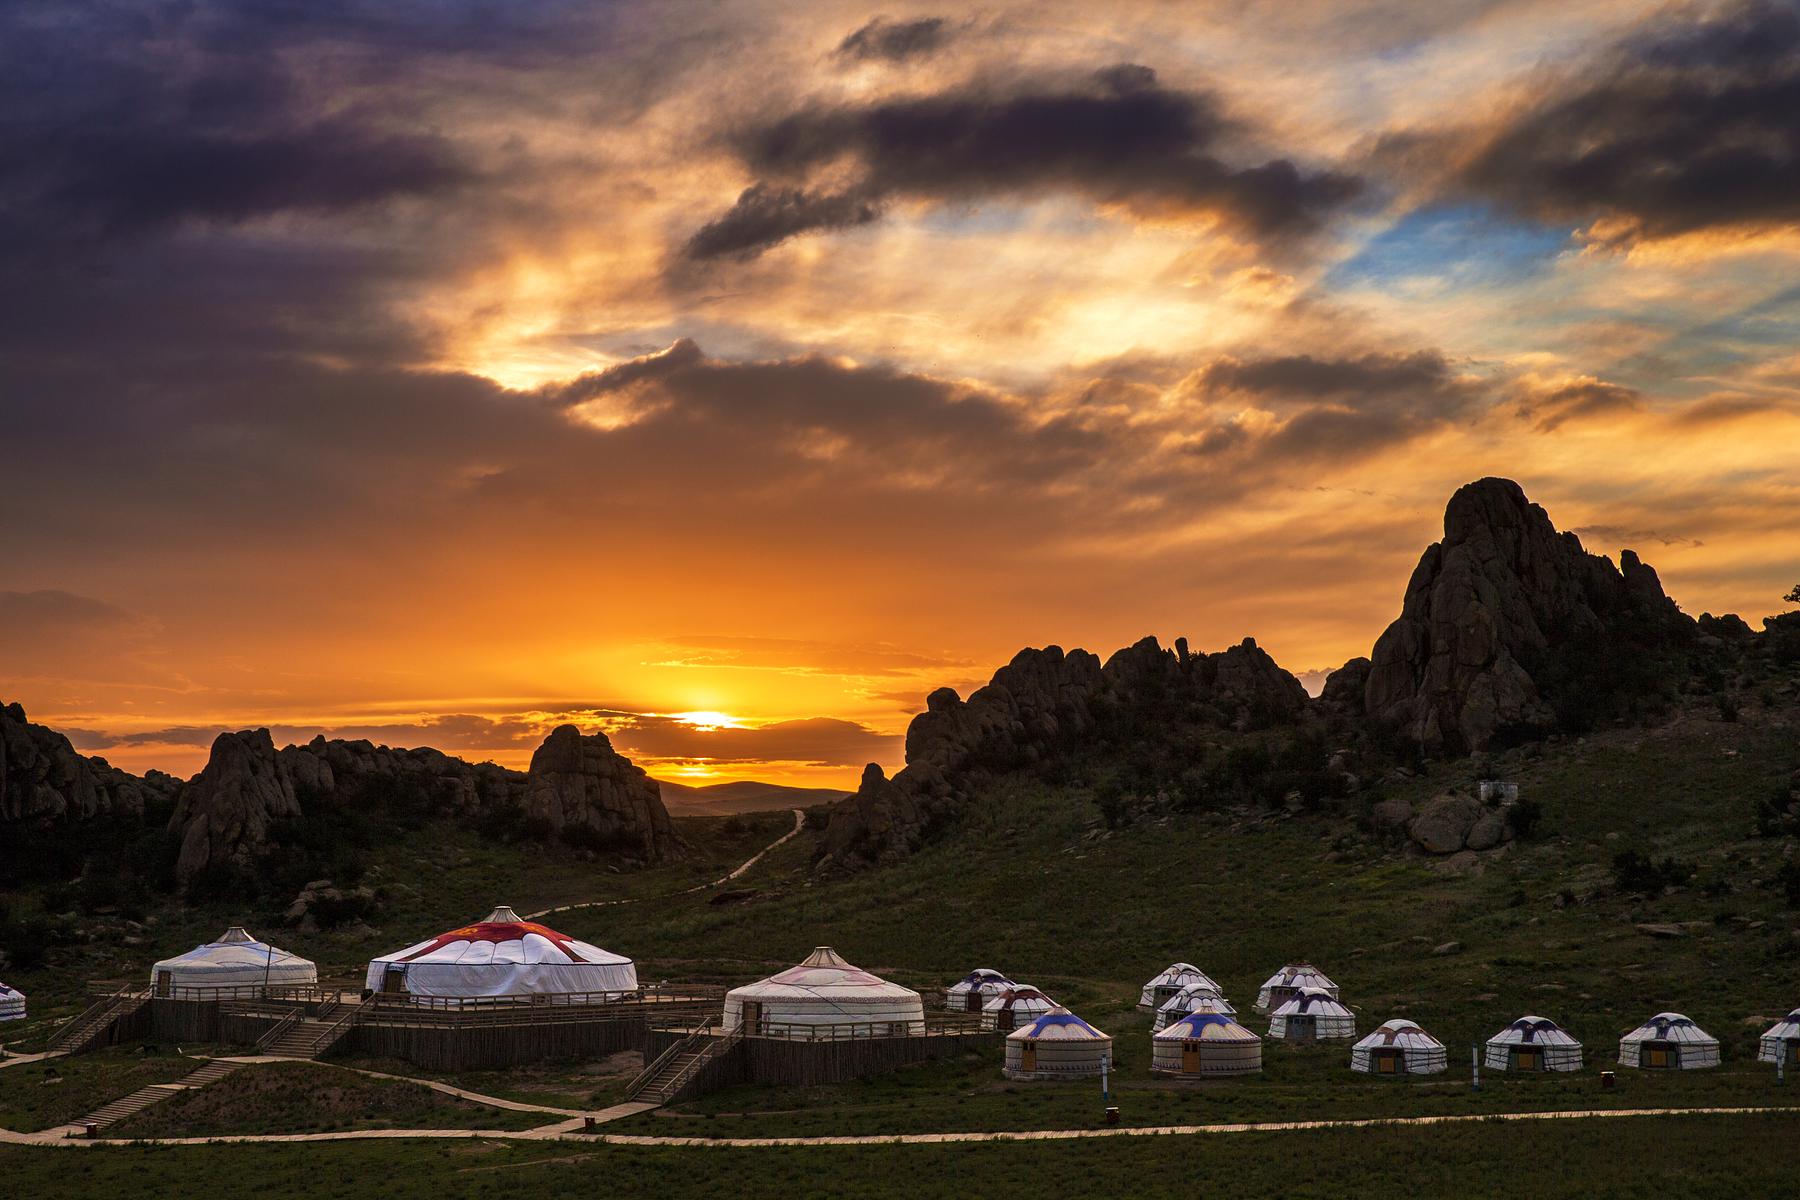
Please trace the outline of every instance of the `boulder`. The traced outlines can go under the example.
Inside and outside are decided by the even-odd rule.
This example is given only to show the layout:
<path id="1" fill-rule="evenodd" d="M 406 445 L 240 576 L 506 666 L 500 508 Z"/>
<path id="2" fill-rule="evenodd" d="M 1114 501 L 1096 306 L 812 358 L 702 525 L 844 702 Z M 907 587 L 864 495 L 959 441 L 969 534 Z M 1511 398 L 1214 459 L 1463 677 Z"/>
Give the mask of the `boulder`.
<path id="1" fill-rule="evenodd" d="M 1371 823 L 1377 832 L 1388 834 L 1405 834 L 1414 817 L 1414 809 L 1410 801 L 1403 798 L 1390 798 L 1377 803 L 1371 811 Z"/>
<path id="2" fill-rule="evenodd" d="M 1483 812 L 1469 830 L 1464 843 L 1468 849 L 1479 851 L 1491 850 L 1511 838 L 1513 833 L 1507 812 L 1498 808 L 1491 808 Z"/>
<path id="3" fill-rule="evenodd" d="M 271 823 L 281 818 L 298 816 L 301 812 L 291 775 L 279 758 L 267 728 L 220 734 L 213 743 L 207 767 L 183 788 L 169 826 L 182 834 L 176 874 L 184 880 L 203 868 L 226 861 L 246 865 L 268 846 Z"/>
<path id="4" fill-rule="evenodd" d="M 178 785 L 171 777 L 156 771 L 141 779 L 111 766 L 104 759 L 80 755 L 63 735 L 47 727 L 31 723 L 20 703 L 0 704 L 0 836 L 8 836 L 4 827 L 10 824 L 46 825 L 118 814 L 140 815 L 152 801 L 167 801 Z"/>
<path id="5" fill-rule="evenodd" d="M 1442 855 L 1453 854 L 1466 848 L 1470 833 L 1485 814 L 1481 802 L 1471 797 L 1451 794 L 1437 797 L 1426 803 L 1407 827 L 1413 842 L 1429 853 Z"/>
<path id="6" fill-rule="evenodd" d="M 565 835 L 573 829 L 583 830 L 599 846 L 628 848 L 645 860 L 655 861 L 673 854 L 676 838 L 657 783 L 628 759 L 617 753 L 604 733 L 582 734 L 576 726 L 564 725 L 554 729 L 533 755 L 525 782 L 523 801 L 528 818 L 548 822 L 550 829 Z"/>

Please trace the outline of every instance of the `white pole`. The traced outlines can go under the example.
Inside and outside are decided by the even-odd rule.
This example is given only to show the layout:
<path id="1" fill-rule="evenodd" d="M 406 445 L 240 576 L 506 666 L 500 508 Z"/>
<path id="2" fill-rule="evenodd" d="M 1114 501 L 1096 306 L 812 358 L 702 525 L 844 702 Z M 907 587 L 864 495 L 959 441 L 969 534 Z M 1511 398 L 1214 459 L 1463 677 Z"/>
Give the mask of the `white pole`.
<path id="1" fill-rule="evenodd" d="M 1108 1078 L 1108 1074 L 1109 1060 L 1108 1056 L 1103 1054 L 1100 1061 L 1103 1093 L 1103 1101 L 1110 1101 L 1110 1096 Z"/>
<path id="2" fill-rule="evenodd" d="M 1480 1076 L 1481 1064 L 1480 1045 L 1472 1045 L 1471 1049 L 1473 1090 L 1479 1091 L 1481 1087 Z"/>

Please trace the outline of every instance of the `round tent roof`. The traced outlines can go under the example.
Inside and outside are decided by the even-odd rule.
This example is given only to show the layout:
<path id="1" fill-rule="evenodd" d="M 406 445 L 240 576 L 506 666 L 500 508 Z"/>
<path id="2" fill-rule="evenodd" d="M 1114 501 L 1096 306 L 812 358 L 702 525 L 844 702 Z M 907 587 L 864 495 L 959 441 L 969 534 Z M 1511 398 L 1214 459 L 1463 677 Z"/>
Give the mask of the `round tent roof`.
<path id="1" fill-rule="evenodd" d="M 1353 1017 L 1353 1013 L 1330 993 L 1321 988 L 1308 987 L 1303 989 L 1280 1005 L 1273 1015 L 1280 1016 L 1303 1015 L 1346 1017 Z"/>
<path id="2" fill-rule="evenodd" d="M 1383 1024 L 1358 1041 L 1352 1049 L 1370 1049 L 1393 1047 L 1410 1050 L 1444 1050 L 1443 1044 L 1411 1020 L 1395 1019 Z"/>
<path id="3" fill-rule="evenodd" d="M 1800 1008 L 1796 1008 L 1767 1030 L 1762 1036 L 1766 1038 L 1800 1038 Z"/>
<path id="4" fill-rule="evenodd" d="M 1516 1020 L 1489 1040 L 1489 1045 L 1534 1044 L 1548 1046 L 1579 1046 L 1579 1042 L 1550 1019 L 1531 1015 L 1527 1015 Z"/>
<path id="5" fill-rule="evenodd" d="M 463 997 L 550 993 L 605 993 L 634 991 L 638 985 L 633 960 L 519 917 L 510 907 L 501 905 L 481 921 L 454 929 L 369 962 L 368 988 L 380 991 L 390 970 L 404 973 L 406 992 L 424 996 Z"/>
<path id="6" fill-rule="evenodd" d="M 1154 1041 L 1188 1041 L 1195 1040 L 1217 1042 L 1260 1042 L 1261 1038 L 1226 1015 L 1214 1013 L 1191 1013 L 1152 1035 Z"/>
<path id="7" fill-rule="evenodd" d="M 0 982 L 0 1021 L 22 1019 L 26 1018 L 26 998 L 23 993 Z"/>
<path id="8" fill-rule="evenodd" d="M 1263 983 L 1263 989 L 1279 988 L 1336 990 L 1337 986 L 1319 969 L 1306 962 L 1289 963 Z"/>
<path id="9" fill-rule="evenodd" d="M 1037 1011 L 1044 1008 L 1055 1009 L 1056 1003 L 1038 989 L 1029 985 L 1013 984 L 1006 989 L 988 997 L 983 1006 L 984 1011 L 1000 1011 L 1012 1008 L 1027 1008 Z"/>
<path id="10" fill-rule="evenodd" d="M 919 1000 L 918 993 L 883 979 L 848 962 L 827 946 L 819 946 L 799 964 L 757 982 L 732 989 L 727 998 L 763 1001 L 776 1000 L 810 1001 L 828 1004 L 883 1004 L 896 1000 Z"/>
<path id="11" fill-rule="evenodd" d="M 1159 1011 L 1173 1013 L 1179 1010 L 1182 1015 L 1191 1011 L 1211 1011 L 1232 1014 L 1234 1010 L 1216 986 L 1197 982 L 1184 987 L 1159 1006 Z"/>
<path id="12" fill-rule="evenodd" d="M 1146 1008 L 1156 1002 L 1155 993 L 1159 990 L 1175 989 L 1197 984 L 1211 987 L 1219 991 L 1219 985 L 1196 967 L 1186 962 L 1176 962 L 1167 967 L 1159 974 L 1143 985 L 1138 1003 Z"/>
<path id="13" fill-rule="evenodd" d="M 1689 1018 L 1679 1013 L 1665 1012 L 1656 1015 L 1621 1039 L 1625 1043 L 1660 1041 L 1691 1045 L 1717 1045 L 1717 1039 L 1708 1034 Z"/>
<path id="14" fill-rule="evenodd" d="M 1097 1029 L 1065 1008 L 1058 1006 L 1048 1013 L 1039 1016 L 1032 1021 L 1007 1035 L 1007 1041 L 1083 1041 L 1110 1040 L 1109 1035 Z"/>
<path id="15" fill-rule="evenodd" d="M 1014 986 L 1014 982 L 998 970 L 987 968 L 978 968 L 947 988 L 946 993 L 951 996 L 965 996 L 971 993 L 987 995 L 997 994 Z"/>
<path id="16" fill-rule="evenodd" d="M 166 972 L 174 986 L 201 987 L 237 986 L 267 983 L 278 986 L 299 986 L 317 983 L 317 967 L 312 961 L 260 941 L 242 927 L 232 926 L 213 942 L 203 944 L 181 955 L 156 962 L 152 969 L 152 983 Z"/>

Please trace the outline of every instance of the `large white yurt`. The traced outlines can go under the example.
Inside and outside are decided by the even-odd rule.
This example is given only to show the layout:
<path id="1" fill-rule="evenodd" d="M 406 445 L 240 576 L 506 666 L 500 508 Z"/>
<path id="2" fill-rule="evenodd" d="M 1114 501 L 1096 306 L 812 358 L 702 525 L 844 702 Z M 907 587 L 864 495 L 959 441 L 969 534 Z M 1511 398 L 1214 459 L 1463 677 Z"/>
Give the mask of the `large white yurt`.
<path id="1" fill-rule="evenodd" d="M 1385 1023 L 1356 1043 L 1352 1049 L 1351 1070 L 1381 1076 L 1401 1076 L 1411 1074 L 1435 1074 L 1447 1070 L 1448 1058 L 1445 1046 L 1413 1021 L 1396 1018 Z"/>
<path id="2" fill-rule="evenodd" d="M 638 984 L 634 961 L 519 917 L 510 907 L 500 906 L 480 922 L 454 929 L 391 954 L 370 960 L 365 987 L 375 993 L 433 998 L 492 998 L 524 995 L 577 994 L 599 998 L 636 992 Z"/>
<path id="3" fill-rule="evenodd" d="M 923 1003 L 918 993 L 850 964 L 829 947 L 817 947 L 802 963 L 765 979 L 728 991 L 724 1005 L 723 1027 L 728 1031 L 743 1026 L 747 1033 L 771 1036 L 838 1038 L 843 1037 L 902 1036 L 924 1032 Z"/>
<path id="4" fill-rule="evenodd" d="M 26 997 L 21 992 L 0 982 L 0 1021 L 25 1019 L 27 1015 Z"/>
<path id="5" fill-rule="evenodd" d="M 1224 1014 L 1194 1012 L 1152 1035 L 1152 1073 L 1180 1078 L 1201 1078 L 1258 1073 L 1262 1066 L 1262 1039 Z"/>
<path id="6" fill-rule="evenodd" d="M 1550 1019 L 1528 1015 L 1513 1022 L 1487 1042 L 1484 1063 L 1489 1069 L 1555 1072 L 1579 1071 L 1582 1066 L 1582 1048 L 1579 1042 Z"/>
<path id="7" fill-rule="evenodd" d="M 1216 988 L 1203 984 L 1194 984 L 1182 989 L 1158 1006 L 1153 1022 L 1152 1031 L 1159 1031 L 1182 1017 L 1194 1012 L 1210 1012 L 1234 1015 L 1235 1010 Z"/>
<path id="8" fill-rule="evenodd" d="M 242 927 L 233 926 L 215 941 L 201 945 L 182 955 L 155 963 L 150 975 L 155 995 L 168 995 L 175 989 L 241 988 L 267 985 L 273 987 L 302 987 L 317 984 L 317 968 L 313 962 L 256 939 Z"/>
<path id="9" fill-rule="evenodd" d="M 990 1027 L 1001 1032 L 1010 1032 L 1055 1009 L 1056 1003 L 1035 987 L 1019 984 L 989 998 L 983 1007 L 983 1017 Z"/>
<path id="10" fill-rule="evenodd" d="M 1325 1040 L 1347 1040 L 1355 1037 L 1355 1017 L 1352 1011 L 1328 992 L 1320 988 L 1305 988 L 1275 1009 L 1271 1020 L 1269 1036 L 1273 1039 L 1295 1042 L 1307 1042 Z"/>
<path id="11" fill-rule="evenodd" d="M 1656 1015 L 1621 1039 L 1619 1061 L 1621 1065 L 1649 1069 L 1696 1069 L 1714 1067 L 1720 1064 L 1720 1043 L 1689 1018 L 1679 1013 L 1664 1012 Z"/>
<path id="12" fill-rule="evenodd" d="M 999 971 L 989 968 L 978 968 L 945 990 L 945 1003 L 948 1010 L 954 1012 L 981 1013 L 989 999 L 1015 986 L 1013 982 Z"/>
<path id="13" fill-rule="evenodd" d="M 1137 1008 L 1154 1011 L 1175 994 L 1187 986 L 1200 985 L 1210 987 L 1216 991 L 1220 990 L 1218 984 L 1193 965 L 1177 961 L 1143 986 Z"/>
<path id="14" fill-rule="evenodd" d="M 1014 1080 L 1057 1080 L 1099 1076 L 1112 1054 L 1112 1038 L 1064 1008 L 1056 1007 L 1012 1032 L 1006 1037 L 1004 1075 Z"/>
<path id="15" fill-rule="evenodd" d="M 1800 1008 L 1796 1008 L 1763 1034 L 1759 1042 L 1758 1061 L 1800 1067 Z"/>
<path id="16" fill-rule="evenodd" d="M 1339 988 L 1321 971 L 1305 961 L 1287 964 L 1262 984 L 1254 1009 L 1259 1012 L 1270 1013 L 1304 989 L 1317 989 L 1325 991 L 1334 999 L 1340 997 Z"/>

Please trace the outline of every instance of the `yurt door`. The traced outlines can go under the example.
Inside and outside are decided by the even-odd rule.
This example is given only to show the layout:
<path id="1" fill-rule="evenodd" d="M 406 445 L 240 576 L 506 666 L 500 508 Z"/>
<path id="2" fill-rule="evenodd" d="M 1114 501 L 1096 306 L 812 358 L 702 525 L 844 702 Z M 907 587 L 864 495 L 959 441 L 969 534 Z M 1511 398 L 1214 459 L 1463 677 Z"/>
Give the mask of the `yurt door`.
<path id="1" fill-rule="evenodd" d="M 1664 1046 L 1652 1046 L 1647 1048 L 1646 1060 L 1645 1065 L 1651 1068 L 1671 1068 L 1677 1066 L 1676 1053 L 1672 1048 Z"/>
<path id="2" fill-rule="evenodd" d="M 1182 1049 L 1182 1072 L 1188 1074 L 1199 1074 L 1201 1070 L 1201 1047 L 1198 1041 L 1184 1041 Z"/>
<path id="3" fill-rule="evenodd" d="M 1391 1049 L 1376 1051 L 1375 1057 L 1376 1073 L 1386 1075 L 1399 1074 L 1402 1063 L 1401 1052 Z"/>
<path id="4" fill-rule="evenodd" d="M 406 994 L 406 972 L 404 967 L 398 967 L 390 965 L 384 973 L 382 981 L 382 992 L 386 994 Z"/>
<path id="5" fill-rule="evenodd" d="M 165 997 L 172 993 L 172 972 L 168 970 L 159 970 L 156 975 L 156 982 L 155 995 Z"/>
<path id="6" fill-rule="evenodd" d="M 965 999 L 965 1013 L 976 1013 L 980 1012 L 983 998 L 977 989 L 966 994 Z"/>
<path id="7" fill-rule="evenodd" d="M 1035 1044 L 1027 1042 L 1021 1049 L 1021 1069 L 1026 1072 L 1035 1072 L 1037 1068 L 1037 1050 Z"/>
<path id="8" fill-rule="evenodd" d="M 1513 1051 L 1512 1058 L 1512 1067 L 1517 1070 L 1530 1071 L 1541 1070 L 1541 1065 L 1539 1053 L 1535 1048 L 1518 1048 Z"/>
<path id="9" fill-rule="evenodd" d="M 1297 1015 L 1286 1018 L 1286 1038 L 1293 1041 L 1310 1042 L 1316 1040 L 1316 1019 L 1310 1015 Z"/>
<path id="10" fill-rule="evenodd" d="M 762 1007 L 760 1001 L 744 1001 L 742 1005 L 741 1018 L 741 1025 L 748 1032 L 753 1034 L 757 1032 L 762 1019 Z"/>

